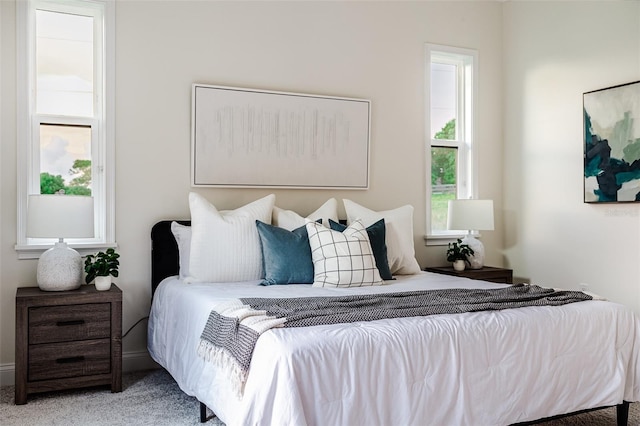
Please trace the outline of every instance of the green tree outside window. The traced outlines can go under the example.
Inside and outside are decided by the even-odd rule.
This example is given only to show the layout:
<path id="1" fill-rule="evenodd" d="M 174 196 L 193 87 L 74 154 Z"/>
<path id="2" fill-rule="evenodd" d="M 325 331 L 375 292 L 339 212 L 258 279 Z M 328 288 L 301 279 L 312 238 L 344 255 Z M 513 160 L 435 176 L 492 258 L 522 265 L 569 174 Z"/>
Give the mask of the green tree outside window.
<path id="1" fill-rule="evenodd" d="M 55 176 L 43 171 L 40 175 L 40 190 L 41 194 L 54 194 L 61 190 L 65 188 L 65 184 L 64 180 L 60 174 Z"/>
<path id="2" fill-rule="evenodd" d="M 432 230 L 445 230 L 447 225 L 448 201 L 456 198 L 457 168 L 457 148 L 453 147 L 437 146 L 431 147 L 431 175 L 432 193 L 431 198 Z M 443 128 L 434 135 L 434 139 L 445 140 L 455 140 L 455 131 L 456 123 L 455 118 L 447 122 Z"/>
<path id="3" fill-rule="evenodd" d="M 47 172 L 40 173 L 40 194 L 53 194 L 58 193 L 62 190 L 64 194 L 75 195 L 91 196 L 91 160 L 78 159 L 74 161 L 69 173 L 75 176 L 67 186 L 64 178 L 60 175 L 52 175 Z"/>

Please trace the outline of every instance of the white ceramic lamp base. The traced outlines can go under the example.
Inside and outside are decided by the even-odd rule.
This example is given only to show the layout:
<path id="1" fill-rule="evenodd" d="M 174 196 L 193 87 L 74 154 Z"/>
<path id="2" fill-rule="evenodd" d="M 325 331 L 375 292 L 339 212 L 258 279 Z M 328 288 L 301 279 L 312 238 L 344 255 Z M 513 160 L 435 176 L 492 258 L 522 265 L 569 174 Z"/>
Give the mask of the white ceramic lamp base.
<path id="1" fill-rule="evenodd" d="M 480 269 L 484 266 L 485 252 L 484 245 L 477 239 L 471 234 L 467 234 L 462 240 L 462 244 L 467 244 L 474 252 L 474 256 L 468 256 L 469 265 L 471 269 Z"/>
<path id="2" fill-rule="evenodd" d="M 77 251 L 69 247 L 63 242 L 57 242 L 54 247 L 44 252 L 39 259 L 37 267 L 37 280 L 39 288 L 44 291 L 62 291 L 78 289 L 82 282 L 82 276 L 83 270 L 81 257 Z"/>

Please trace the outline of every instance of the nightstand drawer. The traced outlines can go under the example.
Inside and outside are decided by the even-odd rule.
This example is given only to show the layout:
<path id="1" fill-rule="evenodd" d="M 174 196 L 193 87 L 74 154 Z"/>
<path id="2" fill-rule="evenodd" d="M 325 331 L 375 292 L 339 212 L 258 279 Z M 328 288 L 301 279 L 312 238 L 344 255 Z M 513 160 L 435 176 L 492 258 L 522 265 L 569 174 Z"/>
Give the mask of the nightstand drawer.
<path id="1" fill-rule="evenodd" d="M 29 344 L 36 344 L 91 339 L 105 338 L 110 336 L 110 303 L 98 303 L 94 304 L 35 307 L 29 308 Z"/>
<path id="2" fill-rule="evenodd" d="M 28 358 L 28 380 L 32 381 L 102 374 L 110 373 L 110 339 L 106 339 L 61 343 L 54 343 L 30 346 Z"/>

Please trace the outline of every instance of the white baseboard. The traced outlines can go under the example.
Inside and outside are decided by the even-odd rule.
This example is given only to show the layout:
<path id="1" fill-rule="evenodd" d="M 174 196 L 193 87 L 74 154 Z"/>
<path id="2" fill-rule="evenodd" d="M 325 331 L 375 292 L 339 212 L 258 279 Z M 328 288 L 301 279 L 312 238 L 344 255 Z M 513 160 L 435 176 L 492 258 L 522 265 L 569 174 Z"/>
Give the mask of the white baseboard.
<path id="1" fill-rule="evenodd" d="M 0 365 L 0 386 L 7 386 L 15 384 L 15 366 L 14 362 L 9 364 L 4 364 Z"/>
<path id="2" fill-rule="evenodd" d="M 161 366 L 154 361 L 146 350 L 142 351 L 132 351 L 123 353 L 123 372 L 127 372 L 138 371 L 161 368 Z"/>
<path id="3" fill-rule="evenodd" d="M 123 353 L 122 360 L 122 364 L 123 372 L 127 372 L 161 368 L 158 364 L 153 361 L 147 351 L 132 351 Z M 7 386 L 15 384 L 15 363 L 9 363 L 0 365 L 0 386 Z"/>

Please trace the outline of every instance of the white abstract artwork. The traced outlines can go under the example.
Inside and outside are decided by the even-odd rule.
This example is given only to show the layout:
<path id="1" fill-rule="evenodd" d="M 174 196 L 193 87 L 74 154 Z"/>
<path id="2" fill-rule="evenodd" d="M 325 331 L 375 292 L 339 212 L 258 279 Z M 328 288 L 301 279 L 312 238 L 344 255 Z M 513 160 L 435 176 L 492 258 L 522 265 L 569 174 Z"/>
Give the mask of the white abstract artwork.
<path id="1" fill-rule="evenodd" d="M 192 185 L 196 186 L 367 189 L 369 177 L 370 126 L 371 104 L 369 100 L 207 85 L 194 83 L 192 93 Z"/>

